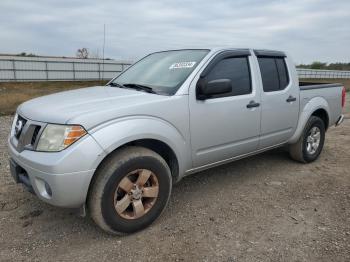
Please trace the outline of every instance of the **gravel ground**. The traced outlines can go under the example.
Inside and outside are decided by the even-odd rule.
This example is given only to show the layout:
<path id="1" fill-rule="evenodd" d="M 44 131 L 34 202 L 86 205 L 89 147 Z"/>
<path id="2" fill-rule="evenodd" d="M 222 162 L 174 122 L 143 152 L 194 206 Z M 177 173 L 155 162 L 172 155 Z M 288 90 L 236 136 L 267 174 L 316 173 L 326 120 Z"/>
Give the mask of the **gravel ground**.
<path id="1" fill-rule="evenodd" d="M 291 161 L 284 150 L 278 149 L 187 177 L 174 187 L 169 205 L 161 217 L 150 227 L 138 233 L 124 237 L 112 237 L 102 232 L 87 218 L 80 218 L 71 210 L 52 207 L 42 202 L 13 182 L 9 173 L 8 158 L 6 141 L 12 117 L 0 117 L 0 261 L 19 261 L 23 260 L 40 261 L 103 261 L 107 260 L 124 261 L 350 261 L 350 102 L 348 98 L 347 107 L 347 118 L 341 127 L 331 129 L 327 132 L 325 148 L 319 160 L 313 163 L 305 165 Z"/>

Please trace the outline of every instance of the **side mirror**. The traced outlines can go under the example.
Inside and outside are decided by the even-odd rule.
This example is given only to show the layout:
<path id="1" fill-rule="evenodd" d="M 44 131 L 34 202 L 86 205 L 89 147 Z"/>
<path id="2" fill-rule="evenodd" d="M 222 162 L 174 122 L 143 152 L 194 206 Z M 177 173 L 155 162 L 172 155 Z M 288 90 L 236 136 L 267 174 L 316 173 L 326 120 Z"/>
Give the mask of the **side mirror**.
<path id="1" fill-rule="evenodd" d="M 202 100 L 209 98 L 213 95 L 223 94 L 232 92 L 232 83 L 230 79 L 216 79 L 218 80 L 214 80 L 207 82 L 203 81 L 199 81 L 197 84 L 197 99 Z"/>

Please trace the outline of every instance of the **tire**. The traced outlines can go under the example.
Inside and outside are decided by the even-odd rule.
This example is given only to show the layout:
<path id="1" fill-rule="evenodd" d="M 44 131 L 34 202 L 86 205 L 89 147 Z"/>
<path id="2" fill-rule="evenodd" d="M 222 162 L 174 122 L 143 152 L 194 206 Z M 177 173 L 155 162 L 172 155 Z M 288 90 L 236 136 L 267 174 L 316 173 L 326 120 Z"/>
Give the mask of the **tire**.
<path id="1" fill-rule="evenodd" d="M 158 218 L 167 205 L 171 193 L 172 185 L 172 179 L 170 170 L 164 159 L 158 154 L 153 151 L 142 147 L 130 146 L 121 149 L 111 154 L 99 167 L 95 175 L 89 194 L 87 204 L 90 215 L 94 222 L 105 231 L 113 234 L 122 235 L 132 233 L 141 230 L 148 226 Z M 139 183 L 141 185 L 149 174 L 149 177 L 143 185 L 138 187 Z M 143 212 L 140 206 L 140 200 L 143 207 Z M 129 190 L 131 184 L 128 182 L 132 182 L 132 189 Z M 153 197 L 157 194 L 157 197 Z"/>
<path id="2" fill-rule="evenodd" d="M 324 143 L 325 137 L 325 125 L 322 119 L 316 116 L 311 116 L 308 121 L 299 139 L 296 143 L 289 146 L 289 151 L 291 158 L 297 161 L 304 163 L 309 163 L 315 161 L 319 156 L 322 151 Z M 315 150 L 310 150 L 310 147 L 308 147 L 308 141 L 309 137 L 314 130 L 318 130 L 320 135 L 319 138 L 319 143 L 316 149 L 311 147 L 311 148 Z"/>

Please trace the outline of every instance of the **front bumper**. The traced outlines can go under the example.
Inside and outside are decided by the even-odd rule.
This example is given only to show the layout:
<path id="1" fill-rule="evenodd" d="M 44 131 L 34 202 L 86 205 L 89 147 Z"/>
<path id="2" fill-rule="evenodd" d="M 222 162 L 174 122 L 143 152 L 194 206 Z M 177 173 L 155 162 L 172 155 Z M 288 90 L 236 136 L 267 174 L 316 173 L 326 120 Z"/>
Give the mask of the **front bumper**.
<path id="1" fill-rule="evenodd" d="M 40 199 L 50 204 L 61 207 L 76 208 L 81 206 L 85 203 L 91 179 L 98 165 L 106 155 L 103 150 L 91 136 L 87 135 L 74 144 L 61 152 L 38 152 L 27 150 L 18 152 L 12 144 L 9 138 L 8 144 L 10 156 L 10 164 L 11 174 L 17 183 L 22 183 L 27 189 L 33 193 Z"/>

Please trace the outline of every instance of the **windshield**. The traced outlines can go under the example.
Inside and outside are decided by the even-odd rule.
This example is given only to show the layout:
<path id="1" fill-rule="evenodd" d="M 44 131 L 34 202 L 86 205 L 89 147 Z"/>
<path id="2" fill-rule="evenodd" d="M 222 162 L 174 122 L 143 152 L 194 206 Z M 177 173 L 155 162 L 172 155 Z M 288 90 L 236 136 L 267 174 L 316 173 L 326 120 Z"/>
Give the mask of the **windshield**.
<path id="1" fill-rule="evenodd" d="M 177 50 L 173 51 L 169 51 L 153 53 L 145 57 L 133 65 L 131 67 L 108 84 L 120 87 L 133 88 L 139 90 L 147 88 L 155 93 L 171 95 L 175 94 L 178 89 L 209 51 L 210 50 Z"/>

